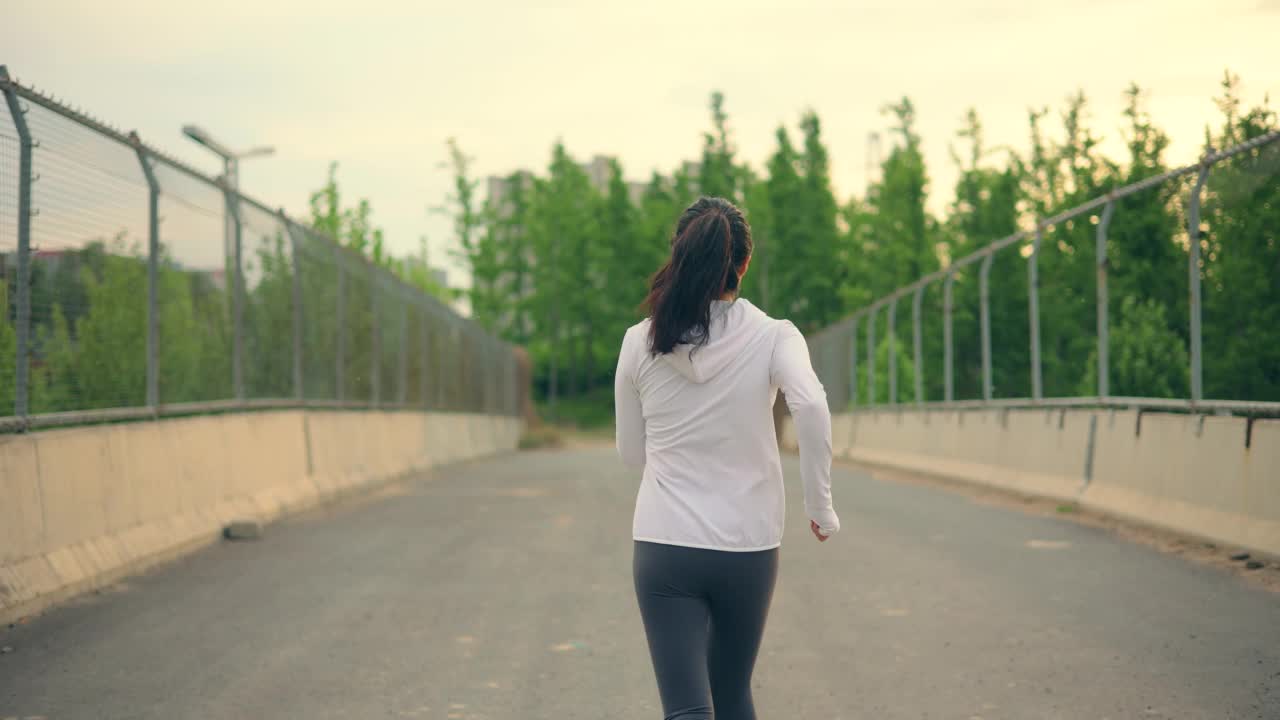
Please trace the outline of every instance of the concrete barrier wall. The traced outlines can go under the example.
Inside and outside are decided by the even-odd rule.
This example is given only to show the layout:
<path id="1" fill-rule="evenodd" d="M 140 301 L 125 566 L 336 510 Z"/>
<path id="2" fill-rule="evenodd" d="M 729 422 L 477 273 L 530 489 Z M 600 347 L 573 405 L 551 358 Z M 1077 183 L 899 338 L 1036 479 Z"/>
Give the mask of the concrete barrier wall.
<path id="1" fill-rule="evenodd" d="M 1090 409 L 921 411 L 906 409 L 837 415 L 833 419 L 833 450 L 837 456 L 870 465 L 946 477 L 1031 495 L 1078 502 L 1083 506 L 1222 543 L 1280 556 L 1280 420 L 1111 411 Z M 785 426 L 780 437 L 794 449 L 794 434 Z"/>
<path id="2" fill-rule="evenodd" d="M 1139 425 L 1136 413 L 1100 414 L 1093 479 L 1082 500 L 1085 505 L 1209 539 L 1280 556 L 1280 420 L 1253 420 L 1251 429 L 1247 419 L 1237 417 L 1200 417 L 1166 414 L 1143 414 Z M 1249 447 L 1245 447 L 1246 432 L 1249 436 Z"/>
<path id="3" fill-rule="evenodd" d="M 0 436 L 0 623 L 35 612 L 48 605 L 213 541 L 227 522 L 236 519 L 267 521 L 364 487 L 437 465 L 515 448 L 524 423 L 520 418 L 445 413 L 312 411 L 298 410 L 207 416 L 125 424 L 50 430 L 31 434 Z"/>

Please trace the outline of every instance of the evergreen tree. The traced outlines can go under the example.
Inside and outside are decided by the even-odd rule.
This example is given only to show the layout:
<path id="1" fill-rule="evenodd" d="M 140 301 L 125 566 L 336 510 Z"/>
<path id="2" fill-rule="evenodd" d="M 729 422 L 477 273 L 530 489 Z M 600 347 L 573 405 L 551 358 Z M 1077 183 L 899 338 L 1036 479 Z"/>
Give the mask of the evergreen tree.
<path id="1" fill-rule="evenodd" d="M 713 128 L 711 132 L 704 133 L 704 143 L 698 177 L 698 188 L 701 195 L 724 198 L 736 203 L 740 203 L 740 172 L 734 157 L 735 150 L 730 142 L 727 124 L 728 119 L 724 109 L 724 96 L 720 91 L 712 92 L 710 103 Z"/>
<path id="2" fill-rule="evenodd" d="M 1280 240 L 1275 229 L 1280 226 L 1280 148 L 1274 143 L 1217 164 L 1209 175 L 1201 217 L 1201 272 L 1203 303 L 1204 393 L 1206 398 L 1280 401 Z M 1280 129 L 1276 113 L 1267 102 L 1245 110 L 1239 98 L 1239 78 L 1226 74 L 1218 103 L 1224 123 L 1208 140 L 1213 148 L 1226 148 Z"/>

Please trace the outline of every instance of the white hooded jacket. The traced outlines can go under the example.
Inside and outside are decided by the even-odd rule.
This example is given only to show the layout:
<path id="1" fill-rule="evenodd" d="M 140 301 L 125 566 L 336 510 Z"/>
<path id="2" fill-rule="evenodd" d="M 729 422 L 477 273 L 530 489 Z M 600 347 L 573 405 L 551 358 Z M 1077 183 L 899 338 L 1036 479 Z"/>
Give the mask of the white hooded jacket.
<path id="1" fill-rule="evenodd" d="M 688 345 L 677 346 L 674 352 L 656 357 L 649 352 L 649 319 L 630 328 L 624 337 L 615 378 L 617 450 L 626 464 L 644 468 L 634 516 L 633 536 L 636 540 L 728 551 L 755 551 L 779 547 L 784 529 L 785 496 L 772 412 L 777 390 L 783 389 L 799 442 L 806 514 L 827 535 L 840 529 L 830 493 L 831 436 L 830 415 L 823 387 L 813 371 L 804 337 L 789 321 L 772 319 L 745 299 L 713 302 L 708 342 L 691 353 Z"/>

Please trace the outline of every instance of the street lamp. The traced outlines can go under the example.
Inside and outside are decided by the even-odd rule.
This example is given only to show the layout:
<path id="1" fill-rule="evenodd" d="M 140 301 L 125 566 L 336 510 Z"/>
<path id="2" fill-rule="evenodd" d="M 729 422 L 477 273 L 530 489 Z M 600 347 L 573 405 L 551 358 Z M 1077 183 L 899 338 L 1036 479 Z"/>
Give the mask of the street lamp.
<path id="1" fill-rule="evenodd" d="M 188 124 L 181 128 L 184 135 L 216 154 L 223 160 L 224 168 L 223 180 L 227 211 L 224 217 L 225 240 L 228 259 L 232 272 L 227 275 L 232 281 L 233 346 L 232 359 L 232 379 L 234 394 L 237 400 L 245 400 L 243 320 L 244 270 L 242 259 L 241 226 L 239 212 L 238 165 L 240 159 L 274 154 L 274 147 L 260 146 L 236 153 L 216 140 L 205 130 L 197 126 Z"/>
<path id="2" fill-rule="evenodd" d="M 183 127 L 182 131 L 185 136 L 203 146 L 220 157 L 224 164 L 224 180 L 230 189 L 238 194 L 238 167 L 240 159 L 273 155 L 276 148 L 269 146 L 260 146 L 239 152 L 233 151 L 223 144 L 214 139 L 208 132 L 199 126 L 188 124 Z"/>

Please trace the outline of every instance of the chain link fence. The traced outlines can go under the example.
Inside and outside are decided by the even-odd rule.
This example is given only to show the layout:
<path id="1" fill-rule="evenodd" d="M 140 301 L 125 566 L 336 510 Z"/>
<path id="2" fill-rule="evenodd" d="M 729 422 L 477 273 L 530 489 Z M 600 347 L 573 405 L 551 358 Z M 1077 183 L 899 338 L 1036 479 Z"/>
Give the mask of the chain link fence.
<path id="1" fill-rule="evenodd" d="M 515 351 L 442 303 L 324 235 L 117 130 L 18 83 L 0 65 L 0 86 L 5 102 L 0 119 L 0 359 L 0 415 L 0 428 L 10 431 L 54 425 L 277 406 L 373 407 L 515 415 L 520 412 Z"/>
<path id="2" fill-rule="evenodd" d="M 808 338 L 814 365 L 826 389 L 832 410 L 877 408 L 1056 407 L 1080 406 L 1280 415 L 1280 403 L 1256 396 L 1252 388 L 1274 388 L 1276 365 L 1251 384 L 1234 374 L 1233 359 L 1250 352 L 1275 352 L 1275 348 L 1248 345 L 1251 329 L 1270 322 L 1278 309 L 1232 306 L 1231 295 L 1211 263 L 1250 263 L 1274 256 L 1275 230 L 1257 227 L 1273 216 L 1273 191 L 1280 174 L 1280 132 L 1271 132 L 1229 148 L 1206 154 L 1200 162 L 1135 182 L 1035 222 L 1034 227 L 995 241 L 887 295 Z M 1159 347 L 1185 370 L 1161 397 L 1121 395 L 1113 391 L 1115 333 L 1111 322 L 1130 323 L 1154 306 L 1186 318 L 1185 331 Z M 1148 262 L 1161 277 L 1144 279 L 1143 288 L 1161 302 L 1144 306 L 1149 297 L 1113 301 L 1107 284 L 1113 271 L 1108 249 L 1139 237 L 1167 237 L 1170 252 L 1163 264 Z M 1261 245 L 1225 258 L 1222 236 L 1233 231 Z M 1203 348 L 1205 318 L 1227 346 Z M 1145 338 L 1130 331 L 1120 349 L 1132 355 Z M 1246 398 L 1208 399 L 1227 388 L 1245 388 Z M 1068 325 L 1092 314 L 1091 327 Z M 1270 274 L 1270 283 L 1280 283 L 1279 268 Z M 994 305 L 1002 322 L 992 323 Z M 1092 245 L 1092 258 L 1080 249 Z M 1213 292 L 1202 298 L 1202 284 Z M 997 360 L 1004 372 L 992 373 Z"/>

